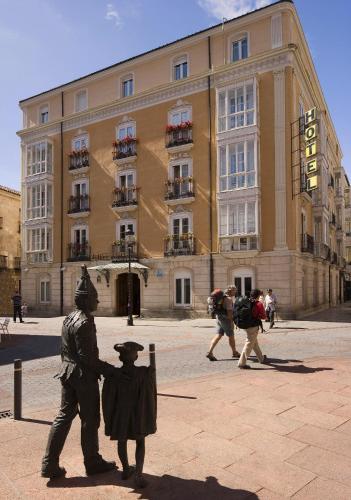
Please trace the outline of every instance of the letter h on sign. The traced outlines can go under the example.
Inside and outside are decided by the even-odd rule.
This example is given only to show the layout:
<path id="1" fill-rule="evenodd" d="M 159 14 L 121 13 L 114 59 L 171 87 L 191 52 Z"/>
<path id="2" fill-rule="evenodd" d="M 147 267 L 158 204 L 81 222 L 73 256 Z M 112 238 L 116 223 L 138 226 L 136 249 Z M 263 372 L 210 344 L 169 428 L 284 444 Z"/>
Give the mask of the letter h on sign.
<path id="1" fill-rule="evenodd" d="M 316 108 L 313 108 L 311 109 L 305 113 L 305 125 L 307 125 L 311 123 L 316 120 L 317 115 L 316 110 Z"/>

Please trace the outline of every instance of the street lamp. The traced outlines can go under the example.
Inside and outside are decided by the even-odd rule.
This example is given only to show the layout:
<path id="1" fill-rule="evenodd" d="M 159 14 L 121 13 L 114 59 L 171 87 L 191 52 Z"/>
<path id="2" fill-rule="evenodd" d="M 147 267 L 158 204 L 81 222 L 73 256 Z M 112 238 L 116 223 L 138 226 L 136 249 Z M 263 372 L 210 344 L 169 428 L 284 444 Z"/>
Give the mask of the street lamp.
<path id="1" fill-rule="evenodd" d="M 127 245 L 128 253 L 128 313 L 127 326 L 133 326 L 133 287 L 131 267 L 131 253 L 132 249 L 135 239 L 134 233 L 132 229 L 128 229 L 125 234 L 125 240 Z"/>

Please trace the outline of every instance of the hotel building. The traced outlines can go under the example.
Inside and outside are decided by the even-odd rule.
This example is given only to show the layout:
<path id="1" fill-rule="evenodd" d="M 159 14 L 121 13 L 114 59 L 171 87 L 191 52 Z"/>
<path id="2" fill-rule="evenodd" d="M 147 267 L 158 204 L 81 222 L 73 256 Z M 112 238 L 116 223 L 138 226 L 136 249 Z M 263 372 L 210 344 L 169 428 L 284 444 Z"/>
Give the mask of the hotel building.
<path id="1" fill-rule="evenodd" d="M 19 133 L 22 151 L 23 235 L 23 259 L 22 288 L 24 298 L 37 313 L 59 314 L 71 310 L 74 305 L 74 292 L 82 262 L 86 263 L 99 293 L 99 315 L 125 315 L 127 306 L 127 231 L 133 231 L 135 238 L 130 247 L 132 262 L 134 311 L 152 315 L 187 317 L 206 314 L 206 299 L 213 288 L 235 283 L 242 294 L 253 288 L 273 288 L 278 298 L 280 316 L 293 318 L 310 311 L 343 301 L 343 278 L 345 265 L 344 198 L 345 176 L 341 163 L 342 153 L 295 7 L 289 0 L 279 2 L 225 22 L 21 101 L 23 128 Z"/>

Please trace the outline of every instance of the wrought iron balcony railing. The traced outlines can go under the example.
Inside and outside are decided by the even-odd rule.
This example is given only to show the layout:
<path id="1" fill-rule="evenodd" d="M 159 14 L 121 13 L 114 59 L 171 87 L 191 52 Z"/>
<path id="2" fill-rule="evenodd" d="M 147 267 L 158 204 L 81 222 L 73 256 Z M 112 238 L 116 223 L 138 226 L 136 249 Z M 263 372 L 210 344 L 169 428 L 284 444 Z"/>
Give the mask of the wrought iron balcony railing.
<path id="1" fill-rule="evenodd" d="M 130 187 L 115 188 L 114 193 L 114 199 L 111 207 L 123 207 L 133 205 L 138 205 L 138 188 L 134 186 Z"/>
<path id="2" fill-rule="evenodd" d="M 177 199 L 194 197 L 195 195 L 194 193 L 193 178 L 189 176 L 185 177 L 176 178 L 173 180 L 169 180 L 165 182 L 166 187 L 165 200 L 170 200 Z"/>
<path id="3" fill-rule="evenodd" d="M 314 238 L 310 235 L 306 233 L 301 235 L 301 252 L 305 252 L 309 253 L 314 254 Z"/>
<path id="4" fill-rule="evenodd" d="M 84 242 L 82 243 L 70 243 L 68 246 L 68 261 L 87 261 L 91 259 L 91 248 L 88 243 L 89 242 Z"/>
<path id="5" fill-rule="evenodd" d="M 164 251 L 164 255 L 167 256 L 193 255 L 195 254 L 195 239 L 193 235 L 189 233 L 178 235 L 169 235 L 165 238 L 164 243 L 165 244 Z"/>
<path id="6" fill-rule="evenodd" d="M 113 150 L 112 155 L 114 161 L 117 160 L 135 156 L 137 155 L 137 148 L 136 146 L 137 142 L 137 138 L 128 137 L 123 139 L 119 140 L 113 142 Z"/>
<path id="7" fill-rule="evenodd" d="M 193 142 L 192 133 L 192 122 L 185 122 L 178 125 L 168 125 L 166 129 L 166 148 L 187 144 Z"/>
<path id="8" fill-rule="evenodd" d="M 314 253 L 315 257 L 320 258 L 324 260 L 329 260 L 330 258 L 330 250 L 329 246 L 324 243 L 320 242 L 315 242 L 314 245 Z"/>
<path id="9" fill-rule="evenodd" d="M 89 152 L 86 148 L 78 151 L 72 151 L 69 155 L 69 170 L 74 170 L 85 167 L 89 167 Z"/>
<path id="10" fill-rule="evenodd" d="M 19 257 L 14 257 L 13 262 L 13 266 L 15 270 L 20 270 L 21 268 L 21 258 Z"/>
<path id="11" fill-rule="evenodd" d="M 79 196 L 71 196 L 69 199 L 69 204 L 68 213 L 71 214 L 73 213 L 88 212 L 90 211 L 90 204 L 89 195 L 81 195 Z"/>
<path id="12" fill-rule="evenodd" d="M 0 255 L 0 269 L 7 269 L 8 267 L 8 257 L 3 255 Z"/>
<path id="13" fill-rule="evenodd" d="M 117 241 L 112 244 L 112 262 L 127 262 L 129 258 L 129 254 L 128 245 L 126 241 L 123 239 Z M 132 242 L 134 243 L 129 244 L 130 252 L 130 257 L 131 261 L 138 261 L 138 251 L 137 242 Z"/>

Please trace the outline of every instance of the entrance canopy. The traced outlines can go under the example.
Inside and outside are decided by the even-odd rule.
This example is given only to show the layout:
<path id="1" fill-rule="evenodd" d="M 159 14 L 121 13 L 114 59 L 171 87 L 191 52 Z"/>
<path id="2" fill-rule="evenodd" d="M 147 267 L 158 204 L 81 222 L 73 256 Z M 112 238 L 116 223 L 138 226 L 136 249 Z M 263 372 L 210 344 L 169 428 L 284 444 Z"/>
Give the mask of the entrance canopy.
<path id="1" fill-rule="evenodd" d="M 107 286 L 109 286 L 110 272 L 115 270 L 118 271 L 128 271 L 129 267 L 129 262 L 121 262 L 119 263 L 109 263 L 97 266 L 89 267 L 88 270 L 94 270 L 103 275 L 106 280 Z M 131 270 L 135 270 L 142 275 L 144 279 L 145 287 L 147 286 L 148 272 L 150 268 L 138 262 L 130 262 Z"/>

